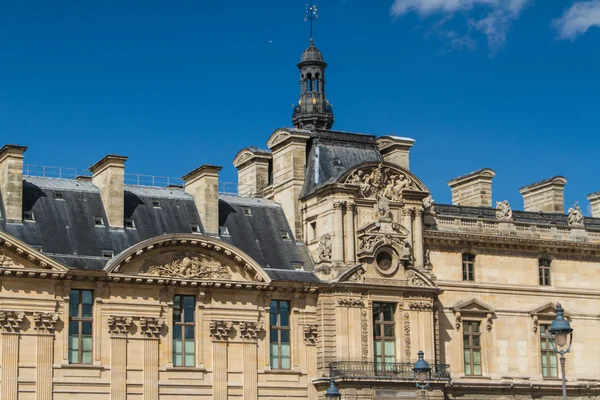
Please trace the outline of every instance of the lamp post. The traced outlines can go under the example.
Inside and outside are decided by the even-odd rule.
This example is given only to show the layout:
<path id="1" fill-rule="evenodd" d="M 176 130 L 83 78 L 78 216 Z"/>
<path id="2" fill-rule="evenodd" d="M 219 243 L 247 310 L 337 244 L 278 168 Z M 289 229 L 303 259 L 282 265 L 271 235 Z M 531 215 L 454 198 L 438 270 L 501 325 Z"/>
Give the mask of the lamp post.
<path id="1" fill-rule="evenodd" d="M 567 400 L 565 366 L 565 354 L 570 352 L 573 335 L 573 330 L 570 325 L 569 321 L 564 318 L 564 311 L 560 303 L 557 303 L 556 310 L 556 317 L 549 329 L 549 333 L 550 341 L 555 352 L 556 353 L 560 354 L 560 358 L 562 381 L 563 399 Z M 568 342 L 568 347 L 564 349 Z"/>
<path id="2" fill-rule="evenodd" d="M 341 394 L 336 386 L 334 380 L 333 371 L 333 367 L 330 363 L 329 369 L 330 367 L 330 385 L 325 394 L 325 399 L 328 400 L 341 400 Z"/>
<path id="3" fill-rule="evenodd" d="M 428 362 L 424 360 L 424 352 L 420 350 L 418 353 L 418 359 L 413 368 L 413 373 L 416 385 L 416 387 L 421 389 L 421 400 L 425 400 L 425 389 L 429 386 L 431 378 L 431 368 Z"/>

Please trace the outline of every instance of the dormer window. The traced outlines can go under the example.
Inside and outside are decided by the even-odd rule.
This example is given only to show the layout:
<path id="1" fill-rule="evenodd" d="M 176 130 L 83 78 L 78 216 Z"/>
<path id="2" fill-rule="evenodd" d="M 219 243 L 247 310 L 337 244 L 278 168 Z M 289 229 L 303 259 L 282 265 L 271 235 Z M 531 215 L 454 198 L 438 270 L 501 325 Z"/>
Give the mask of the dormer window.
<path id="1" fill-rule="evenodd" d="M 99 227 L 100 226 L 104 226 L 103 218 L 101 217 L 96 216 L 95 218 L 94 216 L 94 222 L 95 226 Z"/>
<path id="2" fill-rule="evenodd" d="M 157 208 L 157 209 L 161 208 L 161 206 L 159 200 L 154 199 L 153 201 L 152 199 L 152 204 L 153 208 Z"/>
<path id="3" fill-rule="evenodd" d="M 253 215 L 252 214 L 251 208 L 248 206 L 243 206 L 242 209 L 243 209 L 244 215 L 249 216 Z"/>
<path id="4" fill-rule="evenodd" d="M 135 223 L 133 219 L 129 218 L 127 219 L 125 219 L 125 227 L 131 229 L 135 229 Z"/>
<path id="5" fill-rule="evenodd" d="M 64 200 L 64 197 L 63 192 L 60 192 L 58 191 L 54 193 L 54 199 L 57 200 Z"/>
<path id="6" fill-rule="evenodd" d="M 190 226 L 192 233 L 201 233 L 200 225 L 195 223 L 191 223 Z"/>
<path id="7" fill-rule="evenodd" d="M 230 236 L 230 234 L 228 228 L 225 226 L 220 226 L 219 229 L 220 235 L 223 236 Z"/>
<path id="8" fill-rule="evenodd" d="M 23 211 L 23 219 L 24 221 L 35 222 L 33 211 L 29 210 L 25 211 Z"/>
<path id="9" fill-rule="evenodd" d="M 280 233 L 283 240 L 291 240 L 290 236 L 288 231 L 284 230 L 281 230 Z"/>
<path id="10" fill-rule="evenodd" d="M 110 250 L 103 250 L 102 253 L 102 257 L 107 258 L 113 258 L 114 256 L 114 251 Z"/>

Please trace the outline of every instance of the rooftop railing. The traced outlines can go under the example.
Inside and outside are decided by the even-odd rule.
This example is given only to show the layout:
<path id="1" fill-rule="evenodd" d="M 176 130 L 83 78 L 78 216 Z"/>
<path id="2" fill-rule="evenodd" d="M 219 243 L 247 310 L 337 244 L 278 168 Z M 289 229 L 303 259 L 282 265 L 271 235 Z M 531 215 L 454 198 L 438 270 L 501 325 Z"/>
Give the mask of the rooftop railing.
<path id="1" fill-rule="evenodd" d="M 333 377 L 340 377 L 354 379 L 367 379 L 382 380 L 405 379 L 414 379 L 412 369 L 414 364 L 410 363 L 390 363 L 374 362 L 352 361 L 340 361 L 331 364 Z M 432 380 L 450 380 L 449 364 L 430 364 L 432 371 Z"/>

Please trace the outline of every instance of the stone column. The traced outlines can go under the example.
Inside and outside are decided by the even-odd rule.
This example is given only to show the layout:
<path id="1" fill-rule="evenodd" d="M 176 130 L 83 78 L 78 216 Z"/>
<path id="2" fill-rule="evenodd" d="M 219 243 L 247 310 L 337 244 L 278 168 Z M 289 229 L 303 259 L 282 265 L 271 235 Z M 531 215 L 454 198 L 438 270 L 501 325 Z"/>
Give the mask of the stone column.
<path id="1" fill-rule="evenodd" d="M 36 400 L 53 400 L 53 369 L 54 335 L 55 326 L 59 315 L 58 313 L 40 313 L 33 313 L 34 329 L 38 332 L 36 348 L 36 386 L 35 390 L 36 394 Z"/>
<path id="2" fill-rule="evenodd" d="M 334 231 L 332 247 L 332 261 L 337 262 L 344 262 L 344 243 L 343 220 L 343 208 L 345 204 L 343 201 L 336 201 L 333 203 L 334 211 Z"/>
<path id="3" fill-rule="evenodd" d="M 356 234 L 354 222 L 354 217 L 355 203 L 346 203 L 346 221 L 345 226 L 346 240 L 345 244 L 346 256 L 345 261 L 353 264 L 356 260 L 355 241 L 355 234 Z"/>
<path id="4" fill-rule="evenodd" d="M 113 336 L 111 339 L 111 382 L 110 384 L 111 400 L 126 400 L 127 396 L 126 379 L 126 366 L 127 360 L 126 356 L 127 352 L 127 338 L 123 336 Z"/>
<path id="5" fill-rule="evenodd" d="M 257 342 L 249 342 L 243 344 L 243 391 L 244 395 L 243 396 L 244 400 L 258 400 L 258 389 L 257 352 Z"/>
<path id="6" fill-rule="evenodd" d="M 414 247 L 414 251 L 415 267 L 422 267 L 424 263 L 424 251 L 423 244 L 424 240 L 423 235 L 423 209 L 415 209 L 414 231 L 413 236 Z"/>
<path id="7" fill-rule="evenodd" d="M 215 341 L 213 344 L 213 400 L 227 400 L 228 396 L 228 375 L 227 371 L 228 343 L 223 341 Z"/>
<path id="8" fill-rule="evenodd" d="M 159 394 L 158 382 L 159 378 L 159 339 L 154 337 L 144 338 L 144 362 L 143 373 L 144 385 L 143 389 L 144 393 L 144 400 L 159 400 Z"/>
<path id="9" fill-rule="evenodd" d="M 412 236 L 413 229 L 412 224 L 412 210 L 406 207 L 401 210 L 402 216 L 402 225 L 409 231 L 406 241 L 408 243 L 413 247 L 414 247 Z"/>
<path id="10" fill-rule="evenodd" d="M 17 381 L 18 377 L 19 345 L 20 331 L 25 313 L 13 311 L 0 311 L 0 330 L 2 330 L 1 341 L 2 339 L 2 354 L 1 359 L 2 365 L 1 382 L 0 387 L 2 396 L 2 400 L 18 400 L 18 385 Z"/>

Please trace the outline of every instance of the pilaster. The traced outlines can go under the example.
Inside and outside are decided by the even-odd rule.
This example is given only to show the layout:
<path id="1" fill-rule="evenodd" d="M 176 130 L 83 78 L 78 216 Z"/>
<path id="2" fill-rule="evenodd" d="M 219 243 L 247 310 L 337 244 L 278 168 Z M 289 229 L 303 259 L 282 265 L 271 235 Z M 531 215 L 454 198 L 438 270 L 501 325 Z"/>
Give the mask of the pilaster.
<path id="1" fill-rule="evenodd" d="M 342 201 L 336 201 L 333 203 L 334 213 L 334 231 L 333 235 L 332 256 L 332 261 L 340 263 L 344 261 L 344 243 L 343 220 L 343 209 L 346 204 Z"/>
<path id="2" fill-rule="evenodd" d="M 58 313 L 34 313 L 33 318 L 35 326 L 34 328 L 37 332 L 36 365 L 36 400 L 53 400 L 53 366 L 54 344 L 54 332 L 56 323 L 58 319 Z"/>
<path id="3" fill-rule="evenodd" d="M 423 240 L 423 209 L 415 209 L 414 230 L 413 240 L 414 244 L 414 250 L 415 266 L 420 267 L 424 266 L 423 257 L 424 259 Z"/>
<path id="4" fill-rule="evenodd" d="M 346 203 L 346 215 L 345 229 L 345 248 L 346 252 L 345 257 L 346 262 L 350 263 L 354 263 L 356 261 L 355 240 L 356 231 L 355 226 L 355 211 L 356 205 L 353 203 Z"/>
<path id="5" fill-rule="evenodd" d="M 126 386 L 127 340 L 126 336 L 113 336 L 111 339 L 111 382 L 110 386 L 111 400 L 126 400 L 127 396 L 126 390 Z"/>
<path id="6" fill-rule="evenodd" d="M 258 385 L 257 378 L 258 380 L 257 361 L 257 342 L 247 342 L 243 344 L 243 372 L 244 394 L 243 396 L 244 400 L 257 400 L 258 396 Z"/>
<path id="7" fill-rule="evenodd" d="M 144 388 L 144 400 L 159 400 L 159 394 L 158 382 L 159 378 L 159 338 L 151 336 L 144 339 L 144 366 L 143 370 Z"/>
<path id="8" fill-rule="evenodd" d="M 18 400 L 18 375 L 19 345 L 20 331 L 24 317 L 24 312 L 8 311 L 0 311 L 0 325 L 2 346 L 1 367 L 1 373 L 2 379 L 0 385 L 2 400 Z"/>
<path id="9" fill-rule="evenodd" d="M 227 369 L 228 347 L 228 343 L 224 341 L 213 341 L 213 400 L 228 400 L 228 376 Z"/>

